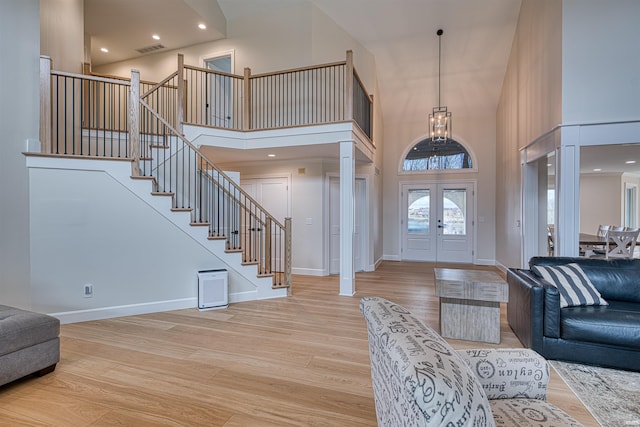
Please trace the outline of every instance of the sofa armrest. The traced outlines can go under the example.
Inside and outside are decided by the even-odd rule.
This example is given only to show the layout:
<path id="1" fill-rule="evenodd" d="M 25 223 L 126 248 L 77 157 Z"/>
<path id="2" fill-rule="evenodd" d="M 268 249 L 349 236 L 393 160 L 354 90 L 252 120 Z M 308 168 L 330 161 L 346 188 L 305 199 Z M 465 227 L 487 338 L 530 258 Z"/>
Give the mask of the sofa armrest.
<path id="1" fill-rule="evenodd" d="M 489 399 L 524 398 L 546 400 L 546 394 L 549 377 L 549 367 L 547 361 L 535 351 L 528 349 L 470 349 L 457 351 L 474 373 Z"/>
<path id="2" fill-rule="evenodd" d="M 509 300 L 507 306 L 507 317 L 509 325 L 524 346 L 538 351 L 542 351 L 542 341 L 544 321 L 544 288 L 531 271 L 519 269 L 508 269 L 507 274 L 507 280 L 509 288 Z"/>
<path id="3" fill-rule="evenodd" d="M 544 336 L 552 338 L 560 338 L 560 319 L 561 315 L 560 298 L 560 294 L 557 288 L 546 281 L 541 279 L 541 283 L 545 291 L 544 294 L 544 328 L 543 332 Z"/>

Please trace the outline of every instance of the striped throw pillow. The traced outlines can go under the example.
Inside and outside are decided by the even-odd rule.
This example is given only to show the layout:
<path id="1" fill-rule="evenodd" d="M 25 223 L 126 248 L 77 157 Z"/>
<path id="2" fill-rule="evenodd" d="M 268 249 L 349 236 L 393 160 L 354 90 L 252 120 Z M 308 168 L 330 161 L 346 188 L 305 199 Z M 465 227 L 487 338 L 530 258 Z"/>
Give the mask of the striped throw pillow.
<path id="1" fill-rule="evenodd" d="M 557 288 L 560 295 L 560 308 L 574 306 L 599 305 L 608 305 L 579 265 L 575 263 L 570 264 L 553 266 L 533 266 L 532 270 L 539 276 Z"/>

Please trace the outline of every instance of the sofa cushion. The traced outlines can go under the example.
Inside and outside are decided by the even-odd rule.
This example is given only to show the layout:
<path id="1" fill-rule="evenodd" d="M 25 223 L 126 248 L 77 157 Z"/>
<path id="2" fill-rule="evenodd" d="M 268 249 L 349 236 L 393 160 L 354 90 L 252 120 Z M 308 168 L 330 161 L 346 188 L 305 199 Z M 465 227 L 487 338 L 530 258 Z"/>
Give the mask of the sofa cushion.
<path id="1" fill-rule="evenodd" d="M 50 340 L 58 337 L 60 328 L 60 322 L 57 318 L 43 314 L 36 313 L 7 306 L 0 305 L 0 343 L 0 356 Z"/>
<path id="2" fill-rule="evenodd" d="M 361 300 L 361 310 L 367 322 L 371 360 L 373 386 L 379 425 L 425 425 L 430 426 L 455 425 L 493 426 L 494 422 L 486 394 L 467 365 L 442 337 L 403 307 L 381 298 L 366 297 Z M 412 424 L 408 419 L 422 420 Z"/>
<path id="3" fill-rule="evenodd" d="M 533 266 L 532 270 L 539 276 L 556 287 L 560 294 L 560 306 L 563 307 L 593 305 L 607 305 L 607 303 L 578 264 L 572 262 L 571 264 L 552 266 Z"/>
<path id="4" fill-rule="evenodd" d="M 600 293 L 602 297 L 608 300 L 615 300 L 635 302 L 640 303 L 640 259 L 598 259 L 582 258 L 560 257 L 534 257 L 530 259 L 529 265 L 532 269 L 534 265 L 560 265 L 574 263 L 580 265 L 583 270 Z"/>
<path id="5" fill-rule="evenodd" d="M 502 399 L 500 400 L 491 400 L 490 403 L 495 419 L 496 426 L 512 426 L 525 427 L 529 426 L 542 427 L 571 426 L 582 426 L 578 421 L 571 417 L 556 406 L 542 400 L 528 399 Z"/>
<path id="6" fill-rule="evenodd" d="M 594 343 L 625 347 L 640 350 L 640 311 L 637 303 L 615 301 L 611 300 L 609 306 L 570 307 L 562 309 L 561 320 L 561 338 L 566 340 L 590 342 Z"/>

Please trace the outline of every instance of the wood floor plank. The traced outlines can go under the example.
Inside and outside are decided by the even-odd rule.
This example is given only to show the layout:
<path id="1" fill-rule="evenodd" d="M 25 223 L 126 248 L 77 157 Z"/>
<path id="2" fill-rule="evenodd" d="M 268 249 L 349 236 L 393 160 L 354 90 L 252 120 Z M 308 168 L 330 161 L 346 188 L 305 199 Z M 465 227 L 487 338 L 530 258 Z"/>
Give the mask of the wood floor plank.
<path id="1" fill-rule="evenodd" d="M 433 263 L 383 262 L 376 272 L 356 274 L 357 294 L 353 297 L 340 297 L 338 276 L 318 277 L 293 275 L 293 297 L 232 304 L 226 309 L 207 311 L 190 309 L 65 325 L 61 327 L 61 360 L 54 372 L 43 377 L 25 379 L 0 388 L 0 426 L 222 426 L 226 427 L 323 426 L 376 426 L 366 327 L 358 307 L 362 296 L 380 296 L 405 306 L 438 331 L 438 300 L 434 292 Z M 597 425 L 588 412 L 557 374 L 552 371 L 548 400 L 565 410 L 587 426 Z M 506 322 L 506 304 L 501 304 L 501 347 L 522 347 Z M 448 339 L 454 348 L 488 348 L 496 345 Z M 470 267 L 493 271 L 493 267 Z"/>

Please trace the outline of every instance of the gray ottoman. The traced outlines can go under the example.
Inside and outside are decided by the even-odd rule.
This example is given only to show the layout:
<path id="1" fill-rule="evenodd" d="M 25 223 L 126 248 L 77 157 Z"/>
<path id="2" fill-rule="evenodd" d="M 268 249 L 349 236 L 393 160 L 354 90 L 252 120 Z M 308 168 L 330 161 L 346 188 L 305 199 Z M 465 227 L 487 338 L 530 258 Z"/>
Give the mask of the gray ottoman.
<path id="1" fill-rule="evenodd" d="M 6 306 L 0 304 L 0 386 L 31 374 L 43 375 L 53 371 L 60 357 L 60 348 L 59 339 L 60 323 L 58 319 L 50 316 Z"/>

